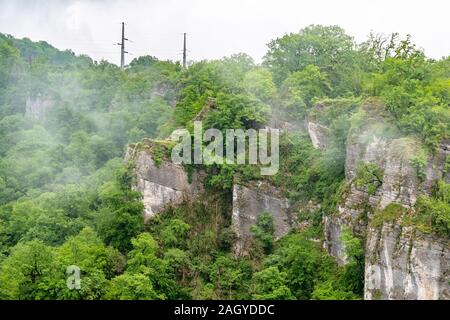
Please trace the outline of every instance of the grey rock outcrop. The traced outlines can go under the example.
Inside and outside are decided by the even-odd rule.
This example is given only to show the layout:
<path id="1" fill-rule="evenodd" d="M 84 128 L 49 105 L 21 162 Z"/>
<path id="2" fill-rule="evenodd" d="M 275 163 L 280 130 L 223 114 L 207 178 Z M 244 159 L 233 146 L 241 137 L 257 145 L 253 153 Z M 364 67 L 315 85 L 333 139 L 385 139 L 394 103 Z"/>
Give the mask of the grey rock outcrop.
<path id="1" fill-rule="evenodd" d="M 128 149 L 124 161 L 133 164 L 135 175 L 134 189 L 142 193 L 143 199 L 145 219 L 148 220 L 170 206 L 176 206 L 188 201 L 193 201 L 204 192 L 204 171 L 194 171 L 190 178 L 184 167 L 173 163 L 168 159 L 161 156 L 161 152 L 155 157 L 155 149 L 159 148 L 161 143 L 163 149 L 165 144 L 173 142 L 168 141 L 158 142 L 147 139 L 136 145 L 131 145 Z M 269 213 L 273 216 L 275 230 L 274 235 L 276 240 L 287 234 L 292 226 L 289 210 L 289 203 L 279 190 L 266 181 L 259 181 L 241 185 L 235 185 L 233 189 L 232 218 L 232 226 L 238 237 L 235 246 L 235 253 L 239 255 L 244 254 L 252 237 L 250 227 L 257 222 L 257 217 L 263 213 Z"/>
<path id="2" fill-rule="evenodd" d="M 374 211 L 383 209 L 393 202 L 411 210 L 420 195 L 430 195 L 438 179 L 448 179 L 443 175 L 445 160 L 449 153 L 448 143 L 444 143 L 436 154 L 429 156 L 423 169 L 422 177 L 418 177 L 418 170 L 413 164 L 412 160 L 421 144 L 413 138 L 386 134 L 390 129 L 386 119 L 373 117 L 370 121 L 355 129 L 351 129 L 347 141 L 347 153 L 345 169 L 347 184 L 347 190 L 343 195 L 335 214 L 324 219 L 325 246 L 341 265 L 346 263 L 345 246 L 342 241 L 342 233 L 346 228 L 366 241 L 365 299 L 449 299 L 449 268 L 448 257 L 449 243 L 440 237 L 422 235 L 416 238 L 411 235 L 421 232 L 402 230 L 400 226 L 390 225 L 374 228 L 371 224 Z M 364 187 L 358 187 L 355 182 L 359 164 L 375 164 L 383 173 L 382 184 L 374 192 L 370 192 Z"/>
<path id="3" fill-rule="evenodd" d="M 316 149 L 326 149 L 327 147 L 327 142 L 328 138 L 329 130 L 328 128 L 318 123 L 313 122 L 309 121 L 311 122 L 308 122 L 308 133 L 310 137 L 311 141 L 313 145 Z"/>
<path id="4" fill-rule="evenodd" d="M 341 239 L 346 223 L 338 216 L 329 217 L 325 216 L 323 221 L 324 225 L 325 237 L 326 240 L 324 244 L 325 248 L 331 256 L 333 256 L 338 264 L 342 266 L 346 264 L 347 260 L 345 246 Z"/>
<path id="5" fill-rule="evenodd" d="M 334 138 L 332 135 L 330 128 L 336 128 L 334 125 L 334 121 L 338 120 L 339 118 L 350 117 L 356 109 L 360 102 L 359 100 L 352 98 L 344 98 L 340 99 L 326 99 L 317 104 L 312 108 L 310 109 L 306 118 L 306 131 L 310 138 L 313 146 L 317 149 L 325 150 L 331 147 L 335 144 Z"/>
<path id="6" fill-rule="evenodd" d="M 251 226 L 256 224 L 258 216 L 264 213 L 270 213 L 273 217 L 275 230 L 274 235 L 277 240 L 288 233 L 292 226 L 292 221 L 289 212 L 289 202 L 286 198 L 282 196 L 278 189 L 266 182 L 260 181 L 245 186 L 241 185 L 235 185 L 233 189 L 233 202 L 232 225 L 237 236 L 237 240 L 235 244 L 234 251 L 236 255 L 245 255 L 252 238 L 250 230 Z"/>
<path id="7" fill-rule="evenodd" d="M 166 159 L 160 160 L 161 163 L 157 165 L 151 152 L 151 144 L 148 149 L 143 149 L 138 145 L 129 148 L 124 161 L 133 161 L 136 177 L 135 189 L 143 194 L 143 198 L 145 221 L 159 213 L 169 206 L 179 205 L 185 201 L 190 201 L 203 191 L 203 184 L 200 173 L 194 171 L 190 180 L 185 170 L 181 165 L 177 165 Z M 147 141 L 147 143 L 153 144 L 155 142 Z"/>
<path id="8" fill-rule="evenodd" d="M 365 299 L 369 300 L 378 299 L 400 299 L 423 300 L 450 299 L 450 287 L 448 282 L 450 275 L 450 245 L 449 241 L 434 236 L 422 234 L 410 228 L 402 228 L 393 224 L 384 224 L 381 230 L 370 228 L 367 233 L 367 252 L 365 278 Z"/>

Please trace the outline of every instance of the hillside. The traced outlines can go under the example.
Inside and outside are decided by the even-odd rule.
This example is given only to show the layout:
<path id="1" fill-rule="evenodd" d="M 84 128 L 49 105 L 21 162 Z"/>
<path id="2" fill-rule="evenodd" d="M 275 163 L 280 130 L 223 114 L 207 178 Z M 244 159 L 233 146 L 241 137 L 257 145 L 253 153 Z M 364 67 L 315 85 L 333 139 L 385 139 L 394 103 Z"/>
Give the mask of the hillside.
<path id="1" fill-rule="evenodd" d="M 450 136 L 450 57 L 432 61 L 408 38 L 369 36 L 365 43 L 356 43 L 341 27 L 313 25 L 271 41 L 262 65 L 257 64 L 247 55 L 242 53 L 216 60 L 195 62 L 184 70 L 179 63 L 146 56 L 133 60 L 124 70 L 108 62 L 60 51 L 45 42 L 37 43 L 0 34 L 0 299 L 301 299 L 450 299 Z M 261 175 L 261 164 L 175 164 L 170 157 L 176 143 L 171 136 L 175 130 L 186 129 L 194 135 L 194 122 L 201 119 L 204 132 L 212 127 L 224 133 L 229 129 L 280 129 L 279 170 L 273 175 Z M 68 266 L 80 267 L 82 284 L 79 291 L 66 287 Z"/>

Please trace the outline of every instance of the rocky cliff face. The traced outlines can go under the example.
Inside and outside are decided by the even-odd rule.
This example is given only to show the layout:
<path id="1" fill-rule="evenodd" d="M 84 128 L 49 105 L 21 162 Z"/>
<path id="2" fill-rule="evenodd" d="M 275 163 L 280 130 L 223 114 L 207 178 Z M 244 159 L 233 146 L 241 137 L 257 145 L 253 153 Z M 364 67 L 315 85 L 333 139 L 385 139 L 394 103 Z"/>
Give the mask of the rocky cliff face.
<path id="1" fill-rule="evenodd" d="M 412 227 L 402 227 L 397 224 L 386 223 L 380 228 L 370 227 L 367 231 L 366 258 L 365 287 L 365 299 L 450 299 L 450 242 L 446 239 L 429 234 L 424 234 Z M 384 190 L 388 194 L 381 199 L 380 206 L 385 206 L 391 202 L 397 202 L 407 207 L 411 207 L 419 194 L 430 194 L 434 179 L 442 179 L 442 161 L 446 153 L 445 149 L 441 149 L 436 156 L 430 158 L 427 165 L 425 181 L 420 184 L 414 178 L 404 179 L 406 186 L 395 189 L 391 188 Z M 396 175 L 403 176 L 397 171 L 388 172 L 387 182 L 392 184 L 399 181 Z"/>
<path id="2" fill-rule="evenodd" d="M 370 120 L 351 129 L 347 140 L 346 177 L 348 186 L 334 215 L 324 219 L 326 246 L 330 254 L 341 264 L 346 264 L 345 246 L 341 239 L 344 228 L 366 240 L 365 299 L 449 299 L 449 243 L 444 239 L 431 235 L 425 235 L 415 230 L 413 226 L 402 230 L 399 220 L 392 224 L 385 224 L 380 227 L 374 227 L 372 223 L 373 212 L 385 209 L 390 203 L 397 203 L 411 211 L 419 195 L 430 195 L 433 187 L 439 179 L 449 179 L 443 176 L 445 160 L 449 153 L 448 143 L 444 143 L 439 151 L 426 159 L 420 176 L 418 170 L 413 161 L 421 144 L 411 137 L 399 137 L 391 132 L 386 119 L 365 115 Z M 371 193 L 366 186 L 358 186 L 356 181 L 360 164 L 373 164 L 383 172 L 382 183 Z"/>
<path id="3" fill-rule="evenodd" d="M 420 299 L 424 300 L 445 299 L 450 299 L 450 287 L 448 283 L 450 275 L 450 243 L 445 239 L 420 233 L 412 228 L 403 228 L 392 223 L 383 225 L 381 229 L 377 228 L 370 228 L 367 232 L 365 283 L 365 293 L 364 298 L 369 300 L 378 299 Z"/>
<path id="4" fill-rule="evenodd" d="M 135 146 L 130 146 L 124 161 L 133 161 L 136 175 L 136 180 L 135 189 L 143 194 L 143 198 L 145 219 L 147 220 L 159 213 L 169 206 L 178 205 L 187 200 L 191 200 L 203 191 L 203 184 L 201 180 L 201 173 L 193 172 L 191 180 L 182 166 L 173 164 L 169 159 L 160 159 L 157 164 L 151 151 L 155 146 L 155 142 L 147 140 L 142 143 Z"/>
<path id="5" fill-rule="evenodd" d="M 345 168 L 346 186 L 335 214 L 324 218 L 325 246 L 331 255 L 343 266 L 347 260 L 345 246 L 341 238 L 345 230 L 350 230 L 365 241 L 365 299 L 450 299 L 450 285 L 449 240 L 435 235 L 421 232 L 413 225 L 404 225 L 400 217 L 377 224 L 373 223 L 376 213 L 381 212 L 391 204 L 398 204 L 414 215 L 414 204 L 420 195 L 430 195 L 438 179 L 450 180 L 450 174 L 444 175 L 445 162 L 450 153 L 450 144 L 445 141 L 437 152 L 421 160 L 418 167 L 416 159 L 421 144 L 412 137 L 401 136 L 390 124 L 389 120 L 377 114 L 371 114 L 373 105 L 361 106 L 366 114 L 360 118 L 365 120 L 352 125 L 347 141 L 347 154 Z M 184 169 L 154 151 L 158 143 L 147 140 L 128 149 L 126 160 L 134 163 L 136 175 L 136 189 L 143 193 L 146 220 L 170 206 L 191 200 L 204 191 L 202 173 L 194 172 L 190 178 Z M 286 235 L 295 223 L 292 218 L 293 207 L 280 191 L 265 181 L 256 181 L 243 185 L 237 184 L 233 186 L 232 226 L 238 237 L 233 249 L 236 255 L 245 255 L 252 240 L 251 227 L 263 212 L 273 215 L 276 239 Z M 382 181 L 373 188 L 359 184 L 360 166 L 371 164 L 383 172 Z M 326 134 L 320 137 L 318 126 L 309 125 L 311 140 L 316 142 L 316 148 L 326 148 Z"/>
<path id="6" fill-rule="evenodd" d="M 318 123 L 313 122 L 309 121 L 311 122 L 308 122 L 308 133 L 310 137 L 311 141 L 313 145 L 316 149 L 326 149 L 327 146 L 328 134 L 329 129 L 326 127 Z"/>
<path id="7" fill-rule="evenodd" d="M 256 224 L 258 216 L 264 213 L 268 213 L 272 215 L 274 220 L 275 234 L 275 239 L 278 239 L 287 234 L 292 226 L 292 220 L 289 213 L 289 203 L 287 199 L 282 196 L 278 190 L 266 182 L 258 181 L 260 182 L 254 182 L 245 186 L 239 185 L 235 185 L 233 189 L 233 202 L 232 225 L 238 239 L 235 244 L 234 251 L 236 255 L 241 255 L 245 254 L 252 237 L 250 230 L 251 225 Z"/>
<path id="8" fill-rule="evenodd" d="M 324 246 L 330 255 L 334 257 L 337 263 L 342 266 L 346 264 L 346 255 L 345 246 L 341 239 L 345 228 L 348 224 L 342 218 L 337 215 L 330 217 L 325 216 L 323 222 L 324 226 L 325 240 Z"/>
<path id="9" fill-rule="evenodd" d="M 159 156 L 158 162 L 155 155 L 155 150 L 159 147 L 157 141 L 146 140 L 136 145 L 130 146 L 124 160 L 133 164 L 135 175 L 135 189 L 143 194 L 143 198 L 145 219 L 148 220 L 169 206 L 179 205 L 186 201 L 191 201 L 204 192 L 204 174 L 198 171 L 194 171 L 190 180 L 184 167 L 172 163 L 170 159 Z M 232 218 L 232 226 L 237 236 L 237 240 L 234 247 L 235 254 L 240 255 L 244 254 L 251 239 L 250 227 L 257 222 L 257 217 L 263 213 L 270 213 L 274 219 L 275 235 L 276 239 L 286 235 L 292 226 L 289 210 L 289 201 L 283 197 L 280 191 L 265 181 L 256 181 L 243 186 L 236 184 L 233 189 Z"/>

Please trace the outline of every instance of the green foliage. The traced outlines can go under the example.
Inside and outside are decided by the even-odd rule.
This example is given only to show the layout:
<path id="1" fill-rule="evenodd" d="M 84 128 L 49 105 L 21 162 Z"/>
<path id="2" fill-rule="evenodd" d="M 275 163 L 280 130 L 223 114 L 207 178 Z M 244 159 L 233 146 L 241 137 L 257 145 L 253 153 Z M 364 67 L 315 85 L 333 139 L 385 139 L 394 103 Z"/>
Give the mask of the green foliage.
<path id="1" fill-rule="evenodd" d="M 316 107 L 311 109 L 308 116 L 310 120 L 314 121 L 326 126 L 333 126 L 336 121 L 340 121 L 347 120 L 358 109 L 356 108 L 360 106 L 361 102 L 360 98 L 337 98 L 333 99 L 322 99 L 318 101 Z"/>
<path id="2" fill-rule="evenodd" d="M 234 178 L 236 173 L 236 167 L 231 165 L 223 164 L 225 165 L 216 166 L 214 165 L 207 168 L 209 172 L 206 183 L 209 186 L 215 189 L 222 190 L 231 190 L 233 186 L 234 182 Z"/>
<path id="3" fill-rule="evenodd" d="M 269 102 L 274 99 L 276 92 L 276 88 L 273 82 L 272 75 L 270 71 L 266 69 L 255 69 L 245 74 L 243 81 L 243 85 L 246 92 L 251 95 L 264 102 Z"/>
<path id="4" fill-rule="evenodd" d="M 444 165 L 444 173 L 447 174 L 450 172 L 450 155 L 447 155 L 446 158 Z"/>
<path id="5" fill-rule="evenodd" d="M 170 247 L 174 247 L 183 246 L 183 242 L 185 242 L 186 235 L 190 229 L 190 226 L 181 220 L 177 219 L 174 219 L 162 230 L 161 235 L 164 245 Z"/>
<path id="6" fill-rule="evenodd" d="M 183 75 L 180 92 L 174 113 L 174 125 L 179 126 L 184 126 L 192 131 L 193 121 L 202 121 L 203 130 L 214 128 L 220 130 L 224 133 L 228 129 L 239 129 L 258 128 L 263 126 L 269 118 L 271 110 L 270 104 L 273 100 L 276 92 L 271 73 L 267 69 L 256 68 L 252 60 L 247 55 L 234 55 L 230 57 L 212 61 L 202 61 L 191 66 Z M 240 170 L 236 166 L 224 165 L 214 165 L 207 168 L 207 184 L 214 189 L 223 190 L 231 190 L 235 173 Z"/>
<path id="7" fill-rule="evenodd" d="M 448 75 L 444 75 L 449 66 L 441 62 L 435 62 L 427 59 L 422 51 L 417 49 L 409 36 L 404 40 L 391 42 L 389 50 L 391 51 L 379 64 L 377 72 L 373 73 L 368 87 L 371 95 L 377 95 L 382 97 L 386 103 L 388 109 L 396 118 L 398 124 L 404 132 L 418 134 L 431 150 L 435 149 L 448 135 L 450 115 L 448 107 L 449 100 L 448 91 Z"/>
<path id="8" fill-rule="evenodd" d="M 201 299 L 248 299 L 250 282 L 252 274 L 252 266 L 249 260 L 241 258 L 233 258 L 230 252 L 236 238 L 229 216 L 229 201 L 226 196 L 222 194 L 216 195 L 208 194 L 206 199 L 177 208 L 171 208 L 151 220 L 147 228 L 150 233 L 155 236 L 155 240 L 160 244 L 158 256 L 162 257 L 167 268 L 164 277 L 174 280 L 180 288 L 175 294 L 179 297 Z"/>
<path id="9" fill-rule="evenodd" d="M 280 269 L 285 271 L 287 275 L 286 279 L 287 279 L 289 287 L 294 295 L 299 299 L 309 299 L 314 287 L 314 283 L 321 277 L 322 270 L 322 259 L 325 257 L 321 251 L 315 244 L 302 235 L 295 235 L 285 239 L 283 244 L 275 253 L 275 260 Z"/>
<path id="10" fill-rule="evenodd" d="M 131 300 L 150 300 L 172 298 L 172 290 L 170 287 L 174 284 L 167 275 L 167 264 L 162 260 L 156 256 L 158 245 L 151 235 L 143 233 L 131 241 L 133 248 L 128 254 L 128 258 L 127 267 L 124 274 L 118 276 L 111 281 L 111 288 L 106 296 L 110 299 Z"/>
<path id="11" fill-rule="evenodd" d="M 258 216 L 255 225 L 251 226 L 250 231 L 259 242 L 266 253 L 266 254 L 271 252 L 273 248 L 274 236 L 274 221 L 273 216 L 269 213 L 263 213 Z"/>
<path id="12" fill-rule="evenodd" d="M 45 294 L 42 294 L 42 298 L 47 298 L 52 295 L 54 299 L 77 300 L 97 300 L 102 299 L 107 290 L 108 280 L 114 276 L 122 272 L 125 264 L 124 257 L 116 250 L 110 247 L 106 247 L 102 241 L 97 235 L 93 229 L 87 227 L 77 235 L 68 239 L 64 244 L 56 249 L 56 256 L 55 263 L 58 267 L 57 271 L 52 278 L 47 281 L 46 286 L 41 286 L 41 290 L 45 289 Z M 65 272 L 67 267 L 75 265 L 80 268 L 82 279 L 82 285 L 80 290 L 68 290 L 66 283 L 67 276 Z"/>
<path id="13" fill-rule="evenodd" d="M 313 65 L 308 65 L 301 71 L 297 71 L 290 74 L 284 81 L 281 90 L 282 97 L 286 108 L 286 112 L 297 117 L 302 118 L 306 116 L 308 112 L 312 107 L 313 99 L 320 99 L 330 94 L 330 84 L 325 74 L 323 74 L 319 68 Z"/>
<path id="14" fill-rule="evenodd" d="M 38 239 L 52 245 L 61 244 L 68 236 L 77 234 L 86 222 L 86 217 L 79 216 L 71 218 L 67 216 L 60 206 L 56 202 L 56 194 L 44 194 L 33 200 L 26 200 L 18 202 L 14 205 L 10 205 L 0 208 L 0 214 L 5 224 L 4 232 L 9 245 L 14 245 L 21 240 L 29 241 L 34 239 Z"/>
<path id="15" fill-rule="evenodd" d="M 355 69 L 355 65 L 353 61 L 354 53 L 353 48 L 354 44 L 352 38 L 345 34 L 344 30 L 337 26 L 328 26 L 312 25 L 303 29 L 298 33 L 286 35 L 273 41 L 269 44 L 269 52 L 266 54 L 264 63 L 272 69 L 274 74 L 274 79 L 277 84 L 281 84 L 292 72 L 303 71 L 308 65 L 314 65 L 326 74 L 336 94 L 345 94 L 347 90 L 354 89 L 352 78 Z"/>
<path id="16" fill-rule="evenodd" d="M 385 223 L 394 222 L 400 219 L 405 212 L 406 214 L 406 210 L 401 204 L 395 203 L 391 203 L 382 210 L 380 210 L 376 211 L 372 219 L 372 224 L 376 227 L 380 227 Z"/>
<path id="17" fill-rule="evenodd" d="M 407 226 L 413 225 L 416 229 L 424 233 L 435 233 L 446 238 L 450 236 L 450 190 L 449 184 L 442 181 L 438 181 L 434 195 L 430 197 L 422 195 L 417 200 L 414 206 L 414 210 L 409 210 L 397 203 L 391 203 L 383 210 L 376 211 L 372 219 L 372 225 L 376 227 L 381 227 L 383 223 L 395 222 Z"/>
<path id="18" fill-rule="evenodd" d="M 92 229 L 86 227 L 79 235 L 70 238 L 61 246 L 56 249 L 48 246 L 37 240 L 17 244 L 12 250 L 11 254 L 1 265 L 1 274 L 0 291 L 3 299 L 79 299 L 88 300 L 101 299 L 105 293 L 109 278 L 121 271 L 124 263 L 120 254 L 115 250 L 105 246 Z M 66 272 L 67 267 L 73 265 L 80 267 L 83 279 L 83 284 L 80 290 L 68 290 L 66 283 L 67 279 Z"/>
<path id="19" fill-rule="evenodd" d="M 345 274 L 350 272 L 337 266 L 333 259 L 324 252 L 318 243 L 312 240 L 313 234 L 313 230 L 307 230 L 302 232 L 289 234 L 277 243 L 273 254 L 266 258 L 264 269 L 259 272 L 254 274 L 255 298 L 259 298 L 276 299 L 280 298 L 287 299 L 293 298 L 300 299 L 355 299 L 360 297 L 360 292 L 357 291 L 353 292 L 354 287 L 352 282 L 353 278 L 348 275 L 349 280 L 344 281 Z M 266 278 L 270 272 L 273 277 L 272 281 Z M 265 280 L 263 285 L 262 280 Z"/>
<path id="20" fill-rule="evenodd" d="M 162 163 L 165 158 L 165 154 L 164 149 L 163 149 L 159 147 L 155 147 L 157 148 L 152 148 L 152 157 L 155 163 L 155 165 L 158 169 L 160 167 Z"/>
<path id="21" fill-rule="evenodd" d="M 311 297 L 312 300 L 358 300 L 362 298 L 353 292 L 343 291 L 339 287 L 338 281 L 330 280 L 317 285 L 314 290 Z"/>
<path id="22" fill-rule="evenodd" d="M 211 270 L 209 275 L 211 280 L 215 287 L 215 290 L 219 292 L 220 295 L 229 299 L 233 298 L 235 291 L 240 291 L 245 288 L 245 284 L 249 279 L 251 275 L 251 267 L 244 261 L 238 261 L 226 256 L 219 256 L 211 266 Z"/>
<path id="23" fill-rule="evenodd" d="M 426 177 L 426 175 L 425 170 L 428 158 L 428 155 L 425 149 L 420 149 L 418 153 L 410 159 L 411 164 L 413 165 L 416 170 L 417 174 L 418 177 L 420 181 L 424 181 Z"/>
<path id="24" fill-rule="evenodd" d="M 254 286 L 253 290 L 252 299 L 259 300 L 291 300 L 295 298 L 288 287 L 286 285 L 287 274 L 279 271 L 278 267 L 269 267 L 259 272 L 255 273 L 252 280 Z"/>
<path id="25" fill-rule="evenodd" d="M 154 289 L 151 281 L 147 275 L 139 273 L 137 274 L 131 274 L 125 273 L 113 279 L 110 285 L 106 298 L 112 300 L 160 300 L 164 298 L 164 296 L 157 294 Z"/>
<path id="26" fill-rule="evenodd" d="M 16 300 L 20 298 L 32 300 L 36 298 L 36 293 L 39 289 L 40 284 L 44 282 L 45 277 L 49 276 L 51 272 L 54 255 L 52 249 L 44 244 L 40 241 L 33 241 L 25 243 L 21 243 L 14 247 L 9 257 L 4 260 L 1 266 L 0 273 L 0 295 L 1 299 Z"/>
<path id="27" fill-rule="evenodd" d="M 365 257 L 363 243 L 360 238 L 356 236 L 349 230 L 344 230 L 342 237 L 342 241 L 344 245 L 347 263 L 344 268 L 344 270 L 339 280 L 340 282 L 340 286 L 346 290 L 344 291 L 351 292 L 360 297 L 362 297 L 364 293 L 364 285 L 365 263 Z"/>
<path id="28" fill-rule="evenodd" d="M 217 94 L 216 103 L 216 110 L 210 113 L 205 120 L 206 128 L 215 128 L 221 130 L 230 129 L 228 128 L 240 129 L 253 128 L 265 122 L 268 113 L 270 109 L 268 105 L 264 104 L 259 100 L 244 94 L 235 94 L 231 95 L 223 93 Z"/>
<path id="29" fill-rule="evenodd" d="M 356 176 L 355 183 L 358 188 L 366 188 L 368 195 L 374 195 L 383 182 L 383 172 L 376 163 L 360 163 L 358 166 Z"/>
<path id="30" fill-rule="evenodd" d="M 437 183 L 435 193 L 435 198 L 447 203 L 450 203 L 450 184 L 446 183 L 445 181 L 439 180 Z"/>
<path id="31" fill-rule="evenodd" d="M 414 217 L 411 219 L 414 224 L 419 226 L 420 230 L 424 232 L 428 232 L 433 231 L 442 236 L 450 237 L 450 184 L 448 184 L 443 181 L 439 181 L 434 196 L 432 197 L 420 196 L 416 202 L 415 207 L 416 212 Z"/>
<path id="32" fill-rule="evenodd" d="M 328 213 L 334 210 L 338 200 L 335 196 L 341 186 L 344 176 L 345 150 L 345 136 L 347 135 L 348 125 L 345 121 L 338 121 L 333 128 L 331 146 L 328 150 L 324 152 L 314 149 L 310 141 L 309 137 L 299 134 L 291 134 L 282 136 L 280 142 L 280 172 L 272 178 L 273 182 L 287 191 L 287 196 L 293 200 L 313 200 L 324 203 L 323 210 Z"/>
<path id="33" fill-rule="evenodd" d="M 104 184 L 99 191 L 99 214 L 97 218 L 97 226 L 99 234 L 107 244 L 114 246 L 123 252 L 127 251 L 131 245 L 130 240 L 139 234 L 143 229 L 144 220 L 143 215 L 143 205 L 141 201 L 141 193 L 131 190 L 131 179 L 132 175 L 129 169 L 123 168 L 117 174 L 116 179 Z"/>
<path id="34" fill-rule="evenodd" d="M 219 247 L 223 250 L 227 251 L 231 249 L 234 242 L 235 242 L 236 238 L 237 237 L 235 232 L 232 227 L 227 227 L 223 229 L 219 235 L 219 240 L 218 238 L 219 243 Z"/>

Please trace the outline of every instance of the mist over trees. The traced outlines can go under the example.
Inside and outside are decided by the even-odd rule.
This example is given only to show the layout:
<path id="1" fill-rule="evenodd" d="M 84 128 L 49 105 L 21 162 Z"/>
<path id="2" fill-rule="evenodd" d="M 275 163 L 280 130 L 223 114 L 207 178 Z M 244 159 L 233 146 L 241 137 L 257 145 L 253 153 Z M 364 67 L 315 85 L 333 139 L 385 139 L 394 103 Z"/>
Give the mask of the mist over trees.
<path id="1" fill-rule="evenodd" d="M 150 56 L 136 58 L 124 70 L 106 61 L 96 61 L 69 51 L 59 51 L 49 44 L 0 34 L 0 299 L 361 299 L 363 292 L 363 245 L 351 233 L 345 236 L 349 248 L 350 264 L 340 267 L 314 239 L 321 239 L 321 218 L 335 209 L 344 181 L 345 141 L 350 125 L 350 117 L 361 100 L 371 97 L 381 98 L 399 131 L 419 137 L 430 154 L 449 136 L 450 112 L 450 58 L 428 59 L 409 37 L 401 39 L 395 34 L 389 37 L 370 35 L 365 43 L 357 44 L 341 27 L 313 25 L 271 41 L 262 65 L 257 64 L 246 54 L 238 54 L 218 60 L 195 62 L 185 71 L 178 62 L 162 61 Z M 181 127 L 192 128 L 192 120 L 212 100 L 216 109 L 204 117 L 205 128 L 258 128 L 273 120 L 300 121 L 311 113 L 318 102 L 326 103 L 332 99 L 337 106 L 325 120 L 333 133 L 331 147 L 325 152 L 313 148 L 308 138 L 301 134 L 281 137 L 281 171 L 270 181 L 284 190 L 291 199 L 319 202 L 321 206 L 312 215 L 304 214 L 310 226 L 307 230 L 295 230 L 276 242 L 270 216 L 262 216 L 252 229 L 255 239 L 252 257 L 235 258 L 231 253 L 233 234 L 226 200 L 230 197 L 233 176 L 237 173 L 244 179 L 255 179 L 259 174 L 251 167 L 213 166 L 207 169 L 207 186 L 215 193 L 208 202 L 172 208 L 144 225 L 142 195 L 132 190 L 132 172 L 122 160 L 128 145 L 146 138 L 166 138 L 173 130 Z M 436 212 L 432 225 L 442 234 L 449 237 L 450 223 L 449 186 L 444 183 L 436 197 L 421 200 L 420 208 L 425 215 Z M 79 266 L 82 272 L 82 290 L 69 290 L 66 285 L 66 268 L 71 265 Z"/>

